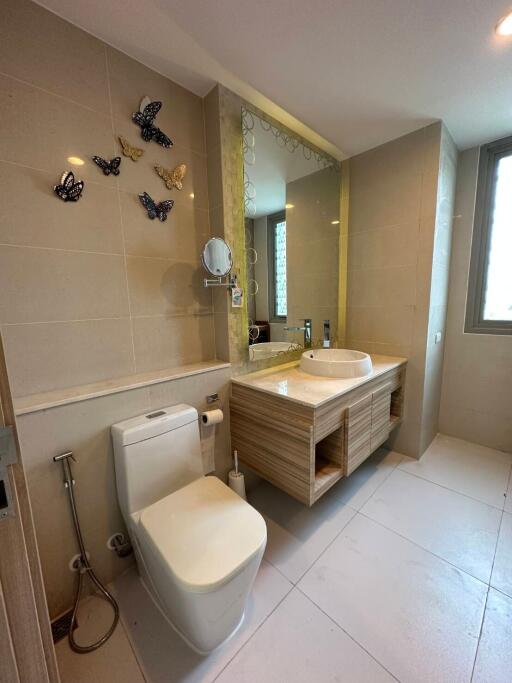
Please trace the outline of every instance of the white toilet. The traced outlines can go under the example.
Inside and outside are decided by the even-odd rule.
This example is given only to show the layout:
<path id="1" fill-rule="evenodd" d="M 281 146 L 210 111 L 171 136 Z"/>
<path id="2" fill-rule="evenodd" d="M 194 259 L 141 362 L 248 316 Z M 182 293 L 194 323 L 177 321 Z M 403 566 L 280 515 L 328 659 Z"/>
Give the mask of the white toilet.
<path id="1" fill-rule="evenodd" d="M 197 411 L 191 406 L 180 404 L 118 423 L 112 426 L 117 487 L 120 507 L 129 531 L 142 581 L 166 618 L 190 646 L 201 654 L 207 654 L 231 636 L 242 622 L 247 597 L 259 567 L 266 544 L 266 525 L 261 515 L 217 478 L 203 474 Z"/>

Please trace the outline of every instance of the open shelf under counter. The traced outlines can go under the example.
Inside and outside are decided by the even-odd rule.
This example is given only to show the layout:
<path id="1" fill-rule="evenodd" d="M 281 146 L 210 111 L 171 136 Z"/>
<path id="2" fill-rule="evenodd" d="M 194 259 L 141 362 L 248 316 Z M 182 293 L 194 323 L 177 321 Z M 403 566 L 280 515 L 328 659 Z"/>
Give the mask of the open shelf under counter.
<path id="1" fill-rule="evenodd" d="M 400 422 L 403 408 L 403 388 L 405 383 L 406 359 L 372 355 L 373 372 L 365 377 L 340 379 L 313 376 L 301 371 L 297 362 L 232 378 L 230 408 L 232 447 L 237 449 L 240 460 L 248 465 L 262 477 L 308 506 L 313 504 L 343 477 L 348 476 L 375 450 L 386 441 L 390 433 Z"/>

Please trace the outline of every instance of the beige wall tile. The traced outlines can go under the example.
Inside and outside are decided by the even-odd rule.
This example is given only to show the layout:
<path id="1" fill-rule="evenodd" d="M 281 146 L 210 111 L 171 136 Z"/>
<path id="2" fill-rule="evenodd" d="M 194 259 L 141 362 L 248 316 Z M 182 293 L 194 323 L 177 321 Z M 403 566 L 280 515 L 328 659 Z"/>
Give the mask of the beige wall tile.
<path id="1" fill-rule="evenodd" d="M 463 330 L 465 314 L 467 282 L 469 267 L 479 153 L 478 147 L 460 154 L 454 213 L 458 216 L 454 224 L 453 246 L 451 258 L 448 312 L 446 327 L 446 347 L 443 374 L 440 427 L 443 432 L 490 447 L 512 451 L 512 433 L 510 425 L 510 406 L 512 402 L 512 348 L 509 336 L 465 334 Z"/>
<path id="2" fill-rule="evenodd" d="M 125 318 L 83 321 L 77 322 L 14 325 L 3 326 L 2 330 L 6 351 L 7 362 L 13 395 L 19 397 L 66 387 L 92 383 L 98 381 L 128 375 L 134 373 L 132 340 L 129 320 Z"/>
<path id="3" fill-rule="evenodd" d="M 120 256 L 24 247 L 0 246 L 0 269 L 3 281 L 3 294 L 0 305 L 0 320 L 2 324 L 9 323 L 59 321 L 128 316 L 128 306 L 124 260 Z"/>
<path id="4" fill-rule="evenodd" d="M 417 220 L 406 224 L 350 234 L 349 239 L 349 258 L 348 265 L 349 269 L 387 267 L 391 265 L 396 266 L 416 266 L 419 231 L 419 226 Z"/>
<path id="5" fill-rule="evenodd" d="M 373 342 L 378 342 L 399 347 L 408 346 L 413 338 L 414 312 L 414 306 L 390 306 L 386 307 L 347 307 L 347 338 L 358 339 Z"/>
<path id="6" fill-rule="evenodd" d="M 53 186 L 56 181 L 55 174 L 36 170 L 26 167 L 0 161 L 0 186 L 2 190 L 2 200 L 0 204 L 0 243 L 7 244 L 72 249 L 108 253 L 122 253 L 123 247 L 118 195 L 114 188 L 91 182 L 87 183 L 87 197 L 76 203 L 65 203 L 57 199 L 53 191 Z M 22 187 L 27 198 L 20 206 L 20 192 Z"/>
<path id="7" fill-rule="evenodd" d="M 105 45 L 92 36 L 27 0 L 4 0 L 2 4 L 2 25 L 0 45 L 0 56 L 1 72 L 20 79 L 95 110 L 107 113 L 109 108 L 105 50 Z"/>
<path id="8" fill-rule="evenodd" d="M 68 157 L 75 156 L 87 161 L 95 154 L 105 157 L 115 152 L 110 119 L 106 115 L 94 112 L 74 103 L 5 76 L 0 76 L 0 118 L 2 122 L 2 135 L 0 139 L 0 160 L 13 162 L 34 168 L 48 171 L 54 174 L 52 186 L 58 182 L 63 172 L 70 168 Z M 74 167 L 77 178 L 86 180 L 91 179 L 102 184 L 115 186 L 115 179 L 111 176 L 106 178 L 94 164 L 89 162 L 79 167 Z M 83 194 L 82 202 L 87 200 L 87 184 Z"/>
<path id="9" fill-rule="evenodd" d="M 392 267 L 352 270 L 348 273 L 348 306 L 405 306 L 414 305 L 416 301 L 416 267 L 411 265 L 406 267 Z"/>
<path id="10" fill-rule="evenodd" d="M 151 223 L 140 211 L 141 207 L 138 198 L 132 194 L 121 192 L 120 196 L 123 215 L 123 224 L 125 236 L 126 253 L 131 256 L 138 256 L 167 258 L 192 262 L 200 259 L 204 245 L 209 238 L 209 217 L 207 211 L 195 208 L 191 199 L 189 206 L 186 201 L 177 201 L 166 221 L 162 222 L 155 220 Z"/>
<path id="11" fill-rule="evenodd" d="M 202 101 L 198 96 L 111 47 L 107 47 L 108 65 L 111 88 L 112 105 L 114 117 L 124 120 L 129 119 L 134 111 L 138 110 L 141 98 L 147 95 L 153 100 L 161 100 L 163 105 L 155 124 L 173 140 L 174 144 L 205 154 L 205 138 Z M 158 147 L 152 141 L 151 146 Z M 134 131 L 138 131 L 135 124 Z M 139 140 L 143 143 L 138 133 Z"/>
<path id="12" fill-rule="evenodd" d="M 203 100 L 204 106 L 206 148 L 208 153 L 220 145 L 220 121 L 219 98 L 219 91 L 216 85 L 207 95 Z"/>
<path id="13" fill-rule="evenodd" d="M 166 368 L 215 358 L 215 345 L 213 319 L 213 315 L 198 316 L 133 318 L 134 338 L 137 372 L 142 372 Z"/>
<path id="14" fill-rule="evenodd" d="M 193 405 L 200 411 L 206 409 L 206 395 L 219 392 L 221 407 L 225 410 L 226 420 L 216 428 L 215 458 L 218 475 L 224 478 L 231 465 L 229 442 L 229 417 L 227 410 L 230 369 L 221 370 L 64 406 L 19 417 L 18 426 L 22 449 L 27 465 L 27 472 L 38 537 L 42 553 L 42 562 L 51 616 L 55 616 L 70 607 L 74 589 L 74 577 L 67 568 L 67 562 L 77 551 L 60 467 L 51 461 L 54 455 L 68 449 L 73 450 L 77 462 L 72 464 L 76 483 L 75 491 L 87 548 L 90 552 L 98 573 L 106 582 L 120 574 L 133 559 L 120 560 L 105 547 L 106 540 L 112 533 L 125 529 L 118 506 L 110 431 L 111 424 L 157 408 L 183 402 Z"/>
<path id="15" fill-rule="evenodd" d="M 202 314 L 212 312 L 212 299 L 211 290 L 204 287 L 202 268 L 198 262 L 193 263 L 181 262 L 164 259 L 146 258 L 128 256 L 127 263 L 132 316 L 147 316 L 181 314 Z"/>

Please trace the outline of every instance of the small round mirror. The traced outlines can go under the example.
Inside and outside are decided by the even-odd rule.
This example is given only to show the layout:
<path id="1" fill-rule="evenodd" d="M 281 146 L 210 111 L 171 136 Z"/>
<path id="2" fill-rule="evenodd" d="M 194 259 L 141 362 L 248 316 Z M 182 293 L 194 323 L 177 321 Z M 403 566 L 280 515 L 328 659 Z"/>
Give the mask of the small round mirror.
<path id="1" fill-rule="evenodd" d="M 215 237 L 208 240 L 203 249 L 202 256 L 202 263 L 206 270 L 212 275 L 216 277 L 222 277 L 230 273 L 232 266 L 232 258 L 231 249 L 222 238 Z"/>

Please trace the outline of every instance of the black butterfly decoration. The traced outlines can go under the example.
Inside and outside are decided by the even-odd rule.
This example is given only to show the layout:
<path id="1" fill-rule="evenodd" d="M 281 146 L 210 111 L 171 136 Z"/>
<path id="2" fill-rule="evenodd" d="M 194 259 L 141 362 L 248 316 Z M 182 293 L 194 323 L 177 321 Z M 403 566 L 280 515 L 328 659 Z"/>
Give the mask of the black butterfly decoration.
<path id="1" fill-rule="evenodd" d="M 174 202 L 173 200 L 165 200 L 157 204 L 154 201 L 148 193 L 144 192 L 138 195 L 141 203 L 146 208 L 148 216 L 151 220 L 155 219 L 157 217 L 162 222 L 166 220 L 168 212 L 172 209 Z"/>
<path id="2" fill-rule="evenodd" d="M 98 156 L 93 156 L 92 158 L 95 163 L 102 169 L 103 173 L 107 176 L 111 173 L 116 176 L 119 175 L 120 171 L 119 169 L 121 162 L 121 157 L 115 157 L 109 161 L 102 158 Z"/>
<path id="3" fill-rule="evenodd" d="M 155 119 L 162 106 L 162 102 L 158 101 L 150 102 L 146 104 L 148 98 L 142 99 L 141 108 L 144 104 L 142 111 L 137 111 L 132 114 L 132 120 L 141 127 L 141 137 L 147 142 L 154 140 L 159 144 L 166 148 L 173 146 L 173 141 L 157 127 L 154 124 Z"/>
<path id="4" fill-rule="evenodd" d="M 80 180 L 75 182 L 75 178 L 72 171 L 68 171 L 63 173 L 59 184 L 54 186 L 54 190 L 58 197 L 65 201 L 77 201 L 80 199 L 84 186 L 84 182 Z"/>

